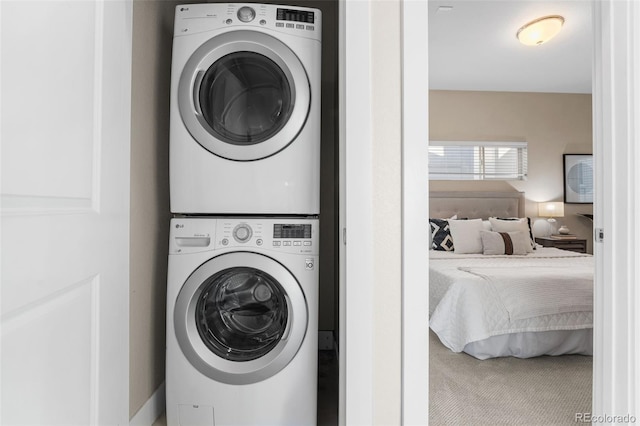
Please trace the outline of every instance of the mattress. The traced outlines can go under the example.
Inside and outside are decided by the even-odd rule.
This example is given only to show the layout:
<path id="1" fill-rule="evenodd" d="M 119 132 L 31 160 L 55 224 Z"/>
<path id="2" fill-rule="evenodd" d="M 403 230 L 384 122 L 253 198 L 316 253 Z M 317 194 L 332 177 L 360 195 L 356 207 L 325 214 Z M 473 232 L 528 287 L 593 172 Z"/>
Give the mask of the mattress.
<path id="1" fill-rule="evenodd" d="M 538 248 L 535 252 L 522 256 L 467 254 L 457 254 L 453 252 L 430 251 L 429 281 L 430 291 L 430 328 L 436 333 L 443 344 L 454 352 L 464 351 L 482 359 L 498 356 L 510 356 L 528 357 L 546 354 L 557 355 L 568 353 L 591 354 L 593 318 L 592 300 L 593 296 L 593 256 L 551 248 Z M 520 301 L 535 300 L 539 306 L 524 310 L 525 314 L 515 315 L 504 291 L 505 283 L 492 281 L 481 272 L 501 269 L 512 271 L 515 281 L 529 291 L 540 285 L 540 291 L 532 295 L 525 292 Z M 529 284 L 523 282 L 524 271 L 540 271 L 545 274 L 551 271 L 565 271 L 583 279 L 580 296 L 577 302 L 563 303 L 565 299 L 572 297 L 572 281 L 551 281 L 542 275 Z M 542 284 L 553 290 L 548 292 Z M 590 281 L 584 281 L 585 276 L 590 277 Z M 569 290 L 562 291 L 565 285 Z M 549 299 L 539 299 L 543 296 Z"/>

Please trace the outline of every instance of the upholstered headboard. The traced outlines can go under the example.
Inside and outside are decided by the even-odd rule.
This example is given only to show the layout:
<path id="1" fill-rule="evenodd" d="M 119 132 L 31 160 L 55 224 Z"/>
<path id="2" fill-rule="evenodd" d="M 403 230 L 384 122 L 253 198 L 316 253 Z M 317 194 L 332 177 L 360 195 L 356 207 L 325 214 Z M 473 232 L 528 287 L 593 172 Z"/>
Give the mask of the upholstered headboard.
<path id="1" fill-rule="evenodd" d="M 524 211 L 525 207 L 524 196 L 524 192 L 468 192 L 464 191 L 438 192 L 430 192 L 429 203 L 429 218 L 448 218 L 456 215 L 460 218 L 479 218 L 486 219 L 489 217 L 525 217 Z"/>

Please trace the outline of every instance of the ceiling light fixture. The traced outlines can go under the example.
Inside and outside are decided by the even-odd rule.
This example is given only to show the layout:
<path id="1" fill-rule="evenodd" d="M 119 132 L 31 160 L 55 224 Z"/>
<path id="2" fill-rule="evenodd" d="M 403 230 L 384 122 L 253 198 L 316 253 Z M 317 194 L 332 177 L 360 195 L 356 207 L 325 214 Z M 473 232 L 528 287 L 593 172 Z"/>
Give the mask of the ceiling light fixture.
<path id="1" fill-rule="evenodd" d="M 525 45 L 532 46 L 540 45 L 548 41 L 558 34 L 562 27 L 564 22 L 564 17 L 557 15 L 551 15 L 549 16 L 541 17 L 526 24 L 519 29 L 516 35 L 520 42 Z"/>

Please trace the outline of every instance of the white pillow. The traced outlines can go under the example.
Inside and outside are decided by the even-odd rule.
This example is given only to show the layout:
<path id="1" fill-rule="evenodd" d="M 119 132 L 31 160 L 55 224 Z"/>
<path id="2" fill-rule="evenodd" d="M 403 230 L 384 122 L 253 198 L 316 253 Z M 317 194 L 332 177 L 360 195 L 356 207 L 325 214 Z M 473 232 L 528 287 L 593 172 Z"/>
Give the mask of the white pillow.
<path id="1" fill-rule="evenodd" d="M 480 232 L 484 230 L 482 219 L 473 219 L 469 220 L 449 220 L 450 233 L 453 240 L 455 254 L 456 253 L 468 254 L 473 253 L 482 253 L 483 251 L 482 242 Z"/>
<path id="2" fill-rule="evenodd" d="M 528 219 L 524 218 L 516 220 L 504 220 L 491 217 L 490 216 L 489 220 L 491 224 L 492 231 L 497 232 L 515 232 L 520 231 L 525 232 L 528 236 L 530 233 Z M 529 252 L 533 252 L 533 243 L 529 237 Z"/>
<path id="3" fill-rule="evenodd" d="M 491 223 L 489 220 L 484 220 L 482 221 L 484 229 L 484 230 L 489 231 L 491 231 L 492 230 Z"/>
<path id="4" fill-rule="evenodd" d="M 481 237 L 483 248 L 483 254 L 488 255 L 525 255 L 531 251 L 530 238 L 528 232 L 519 231 L 513 232 L 500 232 L 481 231 Z"/>

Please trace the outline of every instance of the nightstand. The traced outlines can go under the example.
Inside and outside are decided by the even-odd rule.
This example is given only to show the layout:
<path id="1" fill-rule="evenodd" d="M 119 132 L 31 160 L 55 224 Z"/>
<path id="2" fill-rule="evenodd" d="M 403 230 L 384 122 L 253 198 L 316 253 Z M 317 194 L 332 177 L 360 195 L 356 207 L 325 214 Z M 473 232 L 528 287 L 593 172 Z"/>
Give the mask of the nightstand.
<path id="1" fill-rule="evenodd" d="M 554 247 L 560 249 L 572 251 L 582 253 L 587 253 L 587 246 L 586 239 L 557 239 L 546 237 L 536 237 L 535 241 L 545 247 Z"/>

